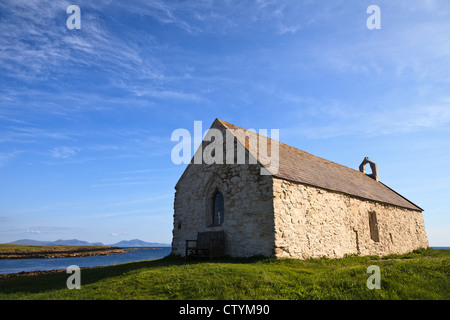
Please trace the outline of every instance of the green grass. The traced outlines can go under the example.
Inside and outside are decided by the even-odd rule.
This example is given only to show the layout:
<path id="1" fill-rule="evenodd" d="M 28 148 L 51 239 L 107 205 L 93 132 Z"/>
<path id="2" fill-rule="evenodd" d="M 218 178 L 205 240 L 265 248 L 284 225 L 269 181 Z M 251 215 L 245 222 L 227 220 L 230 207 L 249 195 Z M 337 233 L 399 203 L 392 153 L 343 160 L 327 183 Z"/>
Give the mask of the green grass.
<path id="1" fill-rule="evenodd" d="M 169 257 L 162 259 L 129 263 L 106 267 L 81 270 L 81 290 L 70 290 L 66 288 L 66 281 L 69 275 L 65 273 L 50 274 L 18 278 L 0 281 L 0 299 L 188 299 L 262 299 L 387 299 L 450 299 L 450 250 L 439 250 L 427 249 L 401 256 L 397 255 L 381 259 L 377 257 L 348 257 L 340 259 L 313 259 L 304 261 L 292 259 L 225 259 L 213 262 L 199 261 L 186 264 L 181 258 Z M 366 285 L 367 278 L 371 275 L 365 272 L 370 265 L 379 265 L 381 272 L 381 289 L 369 290 Z"/>

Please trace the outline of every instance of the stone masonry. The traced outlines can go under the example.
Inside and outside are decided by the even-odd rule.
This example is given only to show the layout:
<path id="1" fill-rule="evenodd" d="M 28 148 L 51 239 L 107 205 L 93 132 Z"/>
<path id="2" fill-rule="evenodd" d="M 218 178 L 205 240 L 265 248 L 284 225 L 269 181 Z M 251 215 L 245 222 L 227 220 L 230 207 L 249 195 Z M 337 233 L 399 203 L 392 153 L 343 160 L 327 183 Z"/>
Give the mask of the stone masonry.
<path id="1" fill-rule="evenodd" d="M 421 247 L 429 247 L 421 211 L 415 211 L 367 200 L 360 199 L 337 192 L 332 192 L 318 188 L 273 178 L 273 191 L 275 230 L 275 250 L 274 255 L 278 257 L 290 257 L 304 259 L 322 257 L 342 257 L 347 254 L 368 255 L 377 255 L 381 256 L 394 253 L 402 254 Z M 369 216 L 371 212 L 375 213 L 377 218 L 379 241 L 372 240 L 370 235 Z"/>
<path id="2" fill-rule="evenodd" d="M 196 240 L 198 232 L 224 230 L 225 234 L 225 254 L 231 256 L 242 256 L 246 257 L 256 255 L 272 256 L 274 244 L 274 229 L 273 208 L 272 177 L 267 175 L 260 175 L 260 164 L 250 164 L 245 164 L 189 164 L 176 186 L 174 206 L 174 223 L 172 249 L 172 254 L 185 255 L 185 240 Z M 212 226 L 212 198 L 217 190 L 224 195 L 224 205 L 225 211 L 223 224 L 219 226 Z M 224 128 L 218 125 L 211 127 L 221 130 L 225 136 Z M 203 149 L 207 146 L 208 142 L 203 142 Z M 248 151 L 245 159 L 249 159 Z M 224 159 L 227 151 L 224 149 Z"/>

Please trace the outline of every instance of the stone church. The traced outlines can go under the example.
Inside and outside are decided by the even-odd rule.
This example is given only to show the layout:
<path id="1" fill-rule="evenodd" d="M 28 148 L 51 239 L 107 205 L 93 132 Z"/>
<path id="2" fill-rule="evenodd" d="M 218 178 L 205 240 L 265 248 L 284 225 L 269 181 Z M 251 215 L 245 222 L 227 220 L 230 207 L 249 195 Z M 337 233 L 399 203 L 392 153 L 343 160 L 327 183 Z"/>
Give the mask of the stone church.
<path id="1" fill-rule="evenodd" d="M 376 164 L 366 157 L 357 170 L 326 160 L 277 141 L 278 163 L 275 171 L 260 160 L 257 149 L 251 147 L 248 140 L 263 138 L 257 133 L 246 130 L 216 118 L 209 131 L 214 129 L 226 136 L 231 136 L 233 149 L 227 149 L 223 140 L 223 158 L 236 160 L 236 151 L 240 148 L 244 150 L 246 157 L 245 163 L 239 162 L 230 163 L 190 162 L 175 187 L 172 254 L 185 256 L 186 239 L 197 239 L 198 232 L 209 231 L 223 231 L 225 255 L 233 257 L 246 257 L 258 255 L 270 257 L 287 257 L 304 259 L 322 257 L 338 258 L 349 254 L 372 255 L 403 254 L 418 248 L 429 247 L 421 208 L 379 181 Z M 205 151 L 212 142 L 207 139 L 208 133 L 197 151 Z M 365 167 L 369 163 L 372 173 L 365 174 Z M 276 140 L 264 137 L 272 145 Z"/>

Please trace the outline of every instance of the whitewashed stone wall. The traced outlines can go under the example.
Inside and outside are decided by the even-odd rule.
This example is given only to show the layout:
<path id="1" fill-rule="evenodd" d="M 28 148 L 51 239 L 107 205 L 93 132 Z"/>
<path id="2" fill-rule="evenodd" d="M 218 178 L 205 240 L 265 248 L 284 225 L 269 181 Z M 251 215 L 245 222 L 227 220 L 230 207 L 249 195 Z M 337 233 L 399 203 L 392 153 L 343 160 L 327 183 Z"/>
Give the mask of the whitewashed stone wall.
<path id="1" fill-rule="evenodd" d="M 197 232 L 224 230 L 225 234 L 225 254 L 234 257 L 245 257 L 257 255 L 271 256 L 273 251 L 274 235 L 274 225 L 272 199 L 272 178 L 268 176 L 260 176 L 258 165 L 199 165 L 191 164 L 183 176 L 183 181 L 179 184 L 175 194 L 174 211 L 174 223 L 172 249 L 172 253 L 184 256 L 186 239 L 197 239 Z M 212 198 L 216 189 L 223 193 L 224 199 L 224 221 L 221 226 L 211 226 L 212 218 Z M 178 223 L 181 219 L 181 228 L 178 230 Z"/>
<path id="2" fill-rule="evenodd" d="M 400 208 L 371 201 L 362 200 L 339 193 L 274 178 L 273 182 L 275 217 L 275 256 L 280 257 L 289 257 L 305 259 L 325 256 L 333 258 L 342 257 L 346 254 L 373 255 L 385 255 L 393 253 L 402 254 L 421 247 L 429 247 L 421 212 Z M 375 212 L 378 224 L 379 243 L 374 241 L 370 237 L 369 219 L 369 212 Z"/>

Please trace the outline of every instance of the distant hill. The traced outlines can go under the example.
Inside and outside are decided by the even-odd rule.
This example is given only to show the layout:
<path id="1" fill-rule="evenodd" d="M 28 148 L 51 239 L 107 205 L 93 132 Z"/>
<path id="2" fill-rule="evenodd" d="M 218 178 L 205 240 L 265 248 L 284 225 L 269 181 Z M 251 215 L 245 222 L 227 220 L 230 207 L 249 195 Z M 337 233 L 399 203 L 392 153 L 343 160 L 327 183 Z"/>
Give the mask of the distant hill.
<path id="1" fill-rule="evenodd" d="M 98 245 L 103 246 L 103 244 L 99 242 L 91 243 L 84 241 L 75 239 L 69 240 L 64 240 L 60 239 L 55 241 L 42 241 L 27 239 L 23 239 L 8 243 L 9 244 L 31 245 L 56 245 L 77 246 L 96 246 Z"/>
<path id="2" fill-rule="evenodd" d="M 90 243 L 85 241 L 75 239 L 69 240 L 63 240 L 59 239 L 61 240 L 57 240 L 52 243 L 54 245 L 64 245 L 79 246 L 98 245 L 103 246 L 103 243 L 99 242 Z"/>
<path id="3" fill-rule="evenodd" d="M 10 244 L 25 245 L 47 245 L 50 243 L 47 241 L 40 241 L 28 239 L 22 239 L 12 242 L 6 244 Z"/>
<path id="4" fill-rule="evenodd" d="M 42 241 L 27 239 L 23 239 L 8 243 L 8 244 L 31 245 L 55 245 L 78 246 L 93 246 L 95 245 L 104 246 L 104 244 L 100 242 L 91 243 L 84 241 L 75 239 L 69 240 L 64 240 L 60 239 L 55 241 Z M 107 246 L 124 247 L 170 247 L 170 244 L 158 243 L 151 243 L 147 242 L 137 239 L 131 240 L 124 240 Z"/>
<path id="5" fill-rule="evenodd" d="M 110 244 L 110 246 L 123 247 L 168 247 L 172 246 L 170 244 L 158 243 L 152 243 L 146 242 L 138 239 L 134 239 L 132 240 L 124 240 L 114 244 Z"/>

